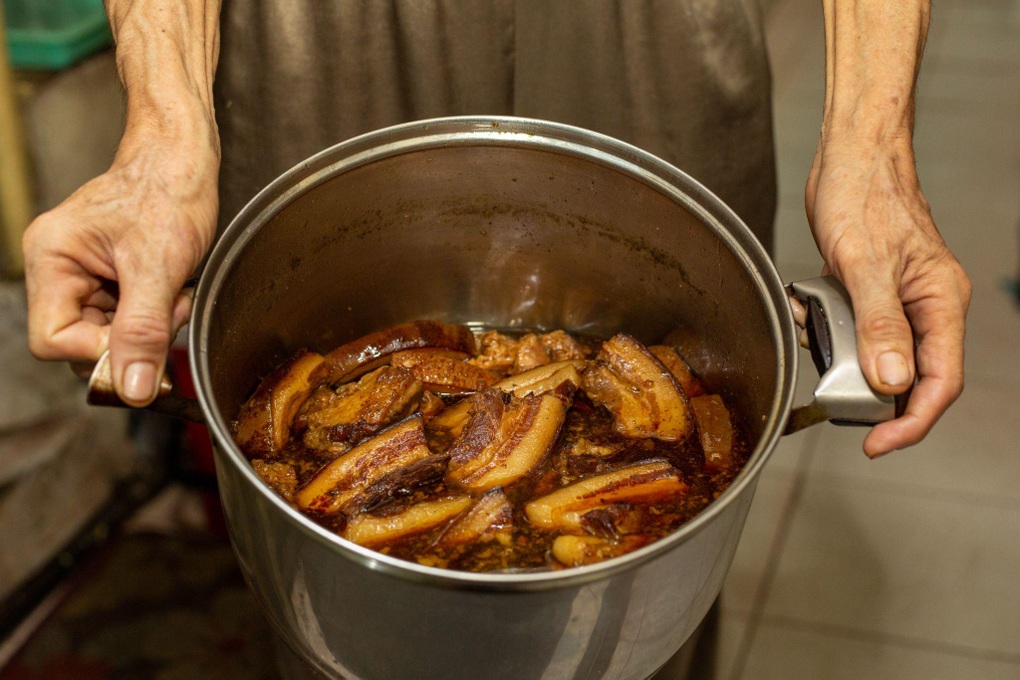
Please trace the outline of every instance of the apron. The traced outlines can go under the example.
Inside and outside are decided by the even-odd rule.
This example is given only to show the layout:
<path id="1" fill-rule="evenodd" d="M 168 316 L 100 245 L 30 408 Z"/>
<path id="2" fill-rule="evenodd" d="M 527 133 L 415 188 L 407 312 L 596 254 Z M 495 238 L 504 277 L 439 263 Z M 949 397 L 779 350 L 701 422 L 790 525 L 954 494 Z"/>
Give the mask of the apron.
<path id="1" fill-rule="evenodd" d="M 679 167 L 712 190 L 746 222 L 770 250 L 776 197 L 768 64 L 764 44 L 762 15 L 757 0 L 224 0 L 221 52 L 216 88 L 217 115 L 222 140 L 221 225 L 226 225 L 263 186 L 310 155 L 356 135 L 396 123 L 448 115 L 515 115 L 546 119 L 591 129 L 636 145 Z"/>

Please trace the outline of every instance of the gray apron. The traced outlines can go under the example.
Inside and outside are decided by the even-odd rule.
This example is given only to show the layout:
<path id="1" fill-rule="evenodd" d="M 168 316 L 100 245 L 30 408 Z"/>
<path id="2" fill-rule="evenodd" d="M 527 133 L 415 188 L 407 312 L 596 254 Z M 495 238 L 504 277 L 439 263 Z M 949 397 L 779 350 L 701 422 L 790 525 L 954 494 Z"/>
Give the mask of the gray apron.
<path id="1" fill-rule="evenodd" d="M 221 178 L 221 224 L 227 224 L 246 202 L 273 178 L 315 152 L 359 134 L 395 123 L 447 115 L 474 114 L 522 115 L 577 125 L 625 140 L 667 160 L 696 178 L 730 205 L 770 249 L 776 196 L 768 67 L 758 0 L 224 0 L 221 57 L 216 85 L 217 111 L 223 147 Z"/>
<path id="2" fill-rule="evenodd" d="M 764 46 L 763 21 L 757 0 L 224 0 L 221 53 L 216 84 L 216 105 L 222 143 L 220 223 L 224 226 L 266 183 L 310 155 L 356 135 L 400 122 L 450 115 L 490 114 L 527 116 L 577 125 L 624 140 L 663 158 L 699 180 L 737 212 L 770 251 L 776 198 L 768 65 Z M 665 680 L 690 677 L 698 638 L 713 637 L 713 626 L 698 632 L 657 677 Z"/>

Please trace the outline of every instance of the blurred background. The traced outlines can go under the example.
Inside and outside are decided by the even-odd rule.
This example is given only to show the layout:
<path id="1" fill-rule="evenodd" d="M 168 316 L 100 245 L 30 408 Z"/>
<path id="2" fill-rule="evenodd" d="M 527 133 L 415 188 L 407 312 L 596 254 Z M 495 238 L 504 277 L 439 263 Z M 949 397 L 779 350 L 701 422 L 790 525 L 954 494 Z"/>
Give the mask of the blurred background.
<path id="1" fill-rule="evenodd" d="M 966 392 L 923 444 L 872 462 L 860 452 L 863 431 L 826 425 L 786 438 L 765 471 L 723 594 L 717 677 L 725 680 L 845 678 L 1020 679 L 1020 418 L 1020 308 L 1016 284 L 1020 261 L 1020 3 L 1016 0 L 936 0 L 919 88 L 915 140 L 920 178 L 939 229 L 973 280 L 974 296 L 968 321 Z M 99 0 L 66 0 L 61 15 L 39 16 L 43 1 L 4 0 L 9 51 L 0 50 L 0 255 L 5 280 L 0 284 L 0 678 L 273 678 L 270 636 L 236 570 L 218 515 L 208 448 L 201 431 L 149 416 L 85 407 L 82 384 L 65 367 L 34 362 L 27 350 L 19 236 L 33 215 L 54 206 L 110 163 L 123 126 L 123 101 Z M 780 195 L 776 263 L 786 281 L 816 276 L 822 267 L 804 218 L 803 187 L 817 140 L 824 84 L 822 15 L 818 0 L 766 0 L 767 28 L 773 76 Z M 809 395 L 813 370 L 805 360 L 799 392 Z M 29 29 L 49 23 L 44 36 Z"/>

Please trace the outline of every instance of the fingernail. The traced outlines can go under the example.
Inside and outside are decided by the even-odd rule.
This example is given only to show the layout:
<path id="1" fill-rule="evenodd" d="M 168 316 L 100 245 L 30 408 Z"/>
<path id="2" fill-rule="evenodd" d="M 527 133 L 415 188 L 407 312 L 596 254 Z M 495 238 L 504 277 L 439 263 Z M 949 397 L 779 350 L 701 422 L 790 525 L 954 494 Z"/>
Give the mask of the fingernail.
<path id="1" fill-rule="evenodd" d="M 895 351 L 887 351 L 880 355 L 877 360 L 877 371 L 880 379 L 883 384 L 891 386 L 903 386 L 908 384 L 910 380 L 909 367 L 906 360 L 903 355 Z"/>
<path id="2" fill-rule="evenodd" d="M 156 385 L 156 368 L 152 363 L 140 361 L 130 364 L 124 372 L 124 395 L 129 401 L 142 402 L 149 400 L 155 395 Z"/>

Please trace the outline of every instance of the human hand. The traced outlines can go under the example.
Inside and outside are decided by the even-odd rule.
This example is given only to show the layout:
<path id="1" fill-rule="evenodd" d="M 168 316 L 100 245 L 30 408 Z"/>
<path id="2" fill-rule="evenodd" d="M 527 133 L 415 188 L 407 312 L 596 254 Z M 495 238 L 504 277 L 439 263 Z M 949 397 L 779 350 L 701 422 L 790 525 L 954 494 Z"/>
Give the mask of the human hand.
<path id="1" fill-rule="evenodd" d="M 61 205 L 35 219 L 23 238 L 29 311 L 29 345 L 39 359 L 95 362 L 108 346 L 110 350 L 114 385 L 121 398 L 132 406 L 144 406 L 153 400 L 162 375 L 170 342 L 190 315 L 190 298 L 181 291 L 186 279 L 196 270 L 213 239 L 218 206 L 217 187 L 219 152 L 214 128 L 186 134 L 129 126 L 110 170 L 81 187 Z"/>
<path id="2" fill-rule="evenodd" d="M 864 440 L 864 452 L 871 458 L 920 442 L 963 390 L 963 349 L 965 317 L 972 291 L 969 279 L 938 233 L 917 179 L 909 137 L 898 142 L 880 145 L 852 143 L 848 140 L 821 140 L 806 187 L 807 216 L 827 269 L 841 280 L 850 294 L 855 312 L 859 359 L 865 376 L 877 392 L 894 395 L 904 392 L 918 379 L 902 416 L 874 427 Z"/>

